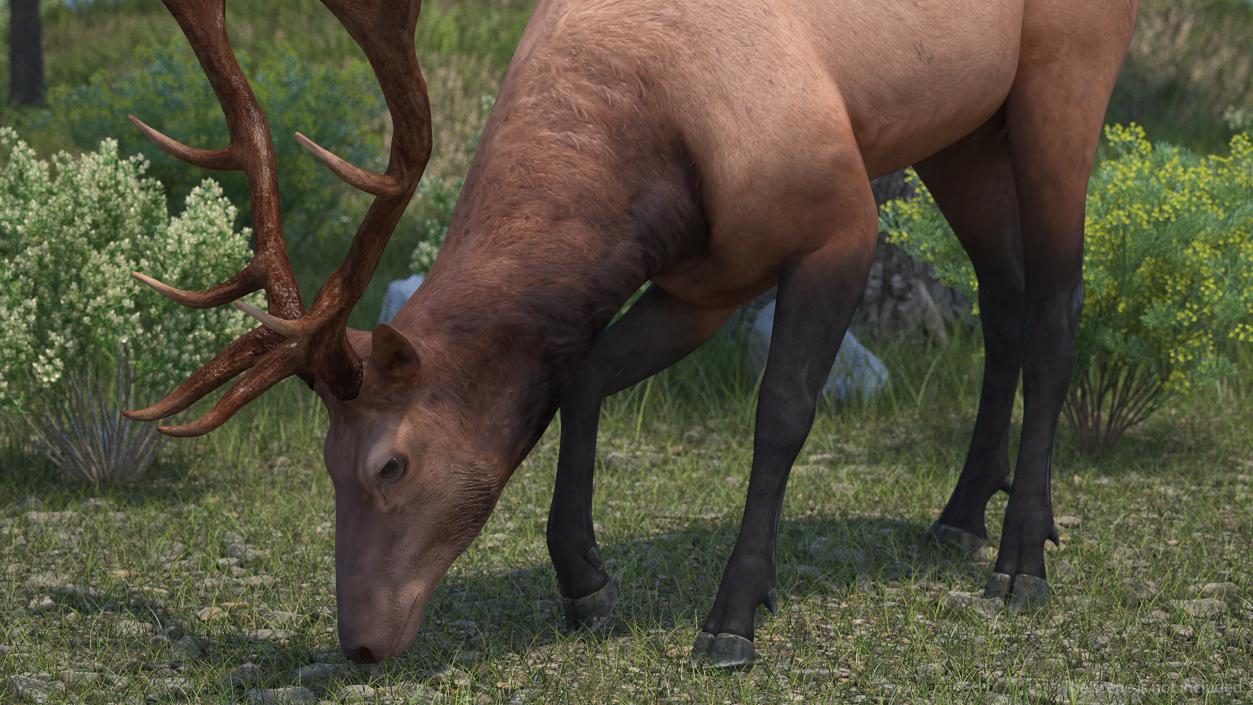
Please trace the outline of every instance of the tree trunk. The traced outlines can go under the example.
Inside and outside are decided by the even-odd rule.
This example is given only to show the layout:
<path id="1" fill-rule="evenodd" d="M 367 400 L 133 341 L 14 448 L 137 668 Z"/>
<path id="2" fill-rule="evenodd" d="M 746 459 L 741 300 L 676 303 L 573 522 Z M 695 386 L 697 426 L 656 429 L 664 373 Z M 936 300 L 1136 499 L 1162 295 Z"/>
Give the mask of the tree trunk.
<path id="1" fill-rule="evenodd" d="M 45 86 L 39 0 L 10 0 L 10 73 L 9 98 L 10 103 L 23 105 L 40 104 L 44 101 Z"/>

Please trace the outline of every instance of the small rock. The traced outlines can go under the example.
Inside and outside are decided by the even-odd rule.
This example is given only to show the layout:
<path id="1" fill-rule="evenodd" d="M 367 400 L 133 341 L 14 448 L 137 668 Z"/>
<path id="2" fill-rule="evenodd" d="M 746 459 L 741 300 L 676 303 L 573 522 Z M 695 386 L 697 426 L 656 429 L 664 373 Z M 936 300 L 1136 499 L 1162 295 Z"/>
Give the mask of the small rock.
<path id="1" fill-rule="evenodd" d="M 255 630 L 248 635 L 248 639 L 252 641 L 280 641 L 286 639 L 288 635 L 286 631 L 266 628 Z"/>
<path id="2" fill-rule="evenodd" d="M 376 688 L 375 693 L 381 699 L 405 703 L 407 705 L 423 705 L 435 702 L 439 693 L 421 684 L 414 683 Z"/>
<path id="3" fill-rule="evenodd" d="M 262 587 L 269 586 L 275 583 L 276 579 L 272 576 L 268 575 L 254 575 L 248 577 L 241 582 L 246 585 L 252 587 Z"/>
<path id="4" fill-rule="evenodd" d="M 1059 658 L 1044 658 L 1036 660 L 1032 660 L 1028 666 L 1032 673 L 1037 675 L 1058 674 L 1065 672 L 1066 668 L 1065 662 Z"/>
<path id="5" fill-rule="evenodd" d="M 147 636 L 152 634 L 154 630 L 153 625 L 135 620 L 125 619 L 120 619 L 115 624 L 115 628 L 118 634 L 126 636 Z"/>
<path id="6" fill-rule="evenodd" d="M 40 613 L 49 611 L 55 608 L 55 603 L 51 597 L 52 596 L 44 595 L 32 599 L 28 605 L 27 610 L 32 613 Z"/>
<path id="7" fill-rule="evenodd" d="M 1064 515 L 1055 517 L 1054 522 L 1057 526 L 1065 528 L 1071 528 L 1077 526 L 1081 523 L 1081 518 L 1073 515 Z"/>
<path id="8" fill-rule="evenodd" d="M 1212 618 L 1222 615 L 1227 610 L 1224 602 L 1216 598 L 1202 598 L 1191 600 L 1178 600 L 1172 601 L 1172 605 L 1196 618 Z"/>
<path id="9" fill-rule="evenodd" d="M 302 667 L 297 670 L 295 676 L 296 683 L 307 684 L 324 682 L 344 670 L 345 666 L 343 664 L 321 663 L 314 663 Z"/>
<path id="10" fill-rule="evenodd" d="M 947 608 L 956 611 L 968 611 L 986 617 L 993 617 L 999 614 L 1005 606 L 1000 598 L 985 598 L 979 595 L 957 591 L 949 591 L 944 599 L 944 603 Z"/>
<path id="11" fill-rule="evenodd" d="M 240 563 L 247 563 L 258 559 L 264 557 L 264 552 L 250 547 L 240 542 L 234 542 L 227 545 L 223 551 L 224 557 L 237 559 Z"/>
<path id="12" fill-rule="evenodd" d="M 99 678 L 99 674 L 90 671 L 74 670 L 64 670 L 59 673 L 58 679 L 67 687 L 75 688 L 92 685 L 98 682 Z"/>
<path id="13" fill-rule="evenodd" d="M 247 692 L 247 702 L 253 705 L 301 705 L 315 703 L 317 699 L 316 695 L 307 688 L 300 686 L 271 689 L 254 689 Z"/>
<path id="14" fill-rule="evenodd" d="M 31 523 L 39 523 L 39 524 L 72 520 L 77 517 L 77 513 L 73 511 L 62 511 L 58 512 L 52 511 L 30 511 L 25 514 L 26 520 Z"/>
<path id="15" fill-rule="evenodd" d="M 618 451 L 613 451 L 603 456 L 602 461 L 603 465 L 608 469 L 618 470 L 628 467 L 630 463 L 630 458 L 625 453 Z"/>
<path id="16" fill-rule="evenodd" d="M 356 703 L 373 702 L 375 693 L 375 689 L 369 685 L 359 684 L 344 686 L 341 692 L 342 699 L 346 702 L 351 703 Z"/>
<path id="17" fill-rule="evenodd" d="M 193 691 L 191 683 L 187 678 L 175 676 L 167 676 L 153 679 L 146 697 L 147 701 L 156 701 L 169 698 L 191 695 Z"/>
<path id="18" fill-rule="evenodd" d="M 35 574 L 27 577 L 26 584 L 29 587 L 39 589 L 60 589 L 64 587 L 66 582 L 63 578 L 54 574 Z"/>
<path id="19" fill-rule="evenodd" d="M 200 621 L 209 621 L 225 614 L 224 610 L 215 606 L 208 606 L 197 611 L 197 616 Z"/>
<path id="20" fill-rule="evenodd" d="M 1239 590 L 1239 586 L 1231 582 L 1211 582 L 1203 584 L 1200 591 L 1203 595 L 1212 596 L 1224 596 L 1236 594 Z"/>
<path id="21" fill-rule="evenodd" d="M 276 611 L 269 612 L 268 617 L 268 621 L 280 625 L 290 624 L 299 620 L 301 615 L 287 611 Z"/>
<path id="22" fill-rule="evenodd" d="M 1008 695 L 990 692 L 985 695 L 981 702 L 984 705 L 1009 705 L 1011 701 Z"/>
<path id="23" fill-rule="evenodd" d="M 1159 590 L 1158 586 L 1153 580 L 1140 580 L 1127 578 L 1122 583 L 1122 587 L 1129 599 L 1127 601 L 1133 604 L 1149 602 L 1158 594 Z"/>
<path id="24" fill-rule="evenodd" d="M 793 571 L 800 576 L 810 578 L 817 578 L 822 576 L 822 571 L 815 566 L 803 564 L 794 566 Z"/>
<path id="25" fill-rule="evenodd" d="M 260 679 L 260 672 L 258 668 L 255 664 L 249 662 L 245 662 L 231 671 L 224 680 L 224 685 L 229 688 L 241 687 L 245 687 L 256 684 Z"/>
<path id="26" fill-rule="evenodd" d="M 15 675 L 9 677 L 6 682 L 8 693 L 20 702 L 31 703 L 44 703 L 54 694 L 64 693 L 65 689 L 64 684 L 58 681 L 50 682 L 28 676 Z"/>
<path id="27" fill-rule="evenodd" d="M 171 648 L 172 655 L 179 661 L 191 661 L 201 658 L 203 652 L 195 638 L 189 635 L 187 635 L 174 642 Z"/>

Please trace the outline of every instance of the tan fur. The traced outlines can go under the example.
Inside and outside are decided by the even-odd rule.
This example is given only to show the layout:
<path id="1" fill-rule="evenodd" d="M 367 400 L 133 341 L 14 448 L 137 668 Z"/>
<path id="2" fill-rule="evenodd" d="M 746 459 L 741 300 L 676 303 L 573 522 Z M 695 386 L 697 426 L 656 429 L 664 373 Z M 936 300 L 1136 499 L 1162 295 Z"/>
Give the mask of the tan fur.
<path id="1" fill-rule="evenodd" d="M 1058 122 L 1058 140 L 1069 134 L 1060 115 L 1093 105 L 1068 105 L 1069 95 L 1042 100 L 1029 87 L 1038 77 L 1051 85 L 1112 84 L 1137 7 L 1127 0 L 769 0 L 540 0 L 502 88 L 441 253 L 426 283 L 392 322 L 414 346 L 416 367 L 408 384 L 368 363 L 364 390 L 354 402 L 328 398 L 332 421 L 325 459 L 337 486 L 342 635 L 345 610 L 353 612 L 353 643 L 368 643 L 373 657 L 389 656 L 410 643 L 429 592 L 485 519 L 504 484 L 551 419 L 562 392 L 594 339 L 631 294 L 649 280 L 685 304 L 724 313 L 772 287 L 784 264 L 807 253 L 868 259 L 873 227 L 838 227 L 842 222 L 874 223 L 867 179 L 922 160 L 978 130 L 1000 130 L 1007 109 Z M 408 457 L 410 473 L 393 486 L 373 477 L 387 457 Z M 1075 101 L 1104 101 L 1101 91 L 1074 90 Z M 1057 80 L 1054 74 L 1088 67 L 1094 74 Z M 370 361 L 369 341 L 356 335 L 353 345 Z M 1075 164 L 1074 177 L 1086 179 L 1086 164 Z"/>

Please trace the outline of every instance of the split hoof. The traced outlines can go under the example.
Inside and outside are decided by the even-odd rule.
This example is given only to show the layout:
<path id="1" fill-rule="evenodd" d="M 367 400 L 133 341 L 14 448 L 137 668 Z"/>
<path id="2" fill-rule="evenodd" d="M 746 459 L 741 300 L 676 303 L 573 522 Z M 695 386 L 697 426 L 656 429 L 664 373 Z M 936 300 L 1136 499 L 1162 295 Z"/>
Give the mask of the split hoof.
<path id="1" fill-rule="evenodd" d="M 986 539 L 970 532 L 951 526 L 935 522 L 924 535 L 924 541 L 937 546 L 954 549 L 967 556 L 972 556 L 986 544 Z"/>
<path id="2" fill-rule="evenodd" d="M 612 618 L 619 596 L 619 589 L 611 576 L 605 586 L 590 595 L 578 598 L 561 597 L 561 603 L 567 627 L 572 630 L 583 628 L 596 632 L 602 631 Z"/>
<path id="3" fill-rule="evenodd" d="M 1047 603 L 1049 594 L 1048 582 L 1044 579 L 1030 574 L 1018 574 L 1013 576 L 1003 573 L 993 572 L 990 577 L 983 595 L 989 598 L 1008 597 L 1008 608 L 1011 613 L 1020 613 L 1032 611 L 1041 608 Z"/>
<path id="4" fill-rule="evenodd" d="M 730 633 L 720 633 L 716 635 L 702 631 L 697 636 L 691 654 L 691 667 L 696 668 L 706 666 L 724 669 L 737 669 L 749 667 L 756 662 L 758 658 L 752 641 L 744 637 Z"/>

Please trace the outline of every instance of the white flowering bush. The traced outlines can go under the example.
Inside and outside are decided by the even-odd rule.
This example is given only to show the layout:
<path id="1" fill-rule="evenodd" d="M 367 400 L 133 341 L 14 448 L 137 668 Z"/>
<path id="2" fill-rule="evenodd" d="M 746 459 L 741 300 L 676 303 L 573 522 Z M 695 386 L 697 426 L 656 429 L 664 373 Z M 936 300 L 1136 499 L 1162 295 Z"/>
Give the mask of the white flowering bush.
<path id="1" fill-rule="evenodd" d="M 236 211 L 215 182 L 207 180 L 191 192 L 180 216 L 169 216 L 161 183 L 146 176 L 147 162 L 140 156 L 122 158 L 114 141 L 104 140 L 96 151 L 80 155 L 61 153 L 43 161 L 10 128 L 0 128 L 0 418 L 34 417 L 60 394 L 68 371 L 112 375 L 119 351 L 125 348 L 141 405 L 181 381 L 213 352 L 245 328 L 245 319 L 229 309 L 198 311 L 177 306 L 130 278 L 131 271 L 143 271 L 178 286 L 197 288 L 222 281 L 240 269 L 250 257 L 249 232 L 234 227 Z"/>

